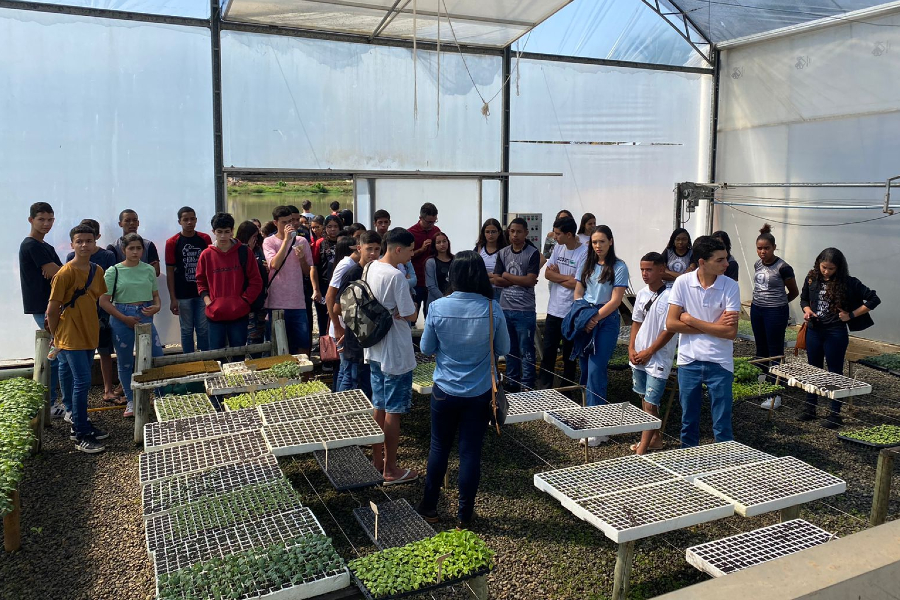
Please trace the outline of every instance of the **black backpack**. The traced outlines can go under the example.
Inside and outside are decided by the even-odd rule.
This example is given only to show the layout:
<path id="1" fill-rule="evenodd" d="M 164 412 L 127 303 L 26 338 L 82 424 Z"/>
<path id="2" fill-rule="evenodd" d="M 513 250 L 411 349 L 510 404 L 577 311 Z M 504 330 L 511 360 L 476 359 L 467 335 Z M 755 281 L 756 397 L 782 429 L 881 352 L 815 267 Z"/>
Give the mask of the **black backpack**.
<path id="1" fill-rule="evenodd" d="M 267 298 L 267 291 L 270 283 L 268 274 L 263 267 L 259 264 L 254 254 L 254 259 L 257 263 L 263 284 L 261 292 L 251 305 L 251 311 L 257 313 L 263 309 Z M 244 275 L 243 292 L 249 287 L 249 280 L 246 274 L 246 266 L 249 259 L 250 249 L 245 245 L 241 245 L 238 249 L 239 259 L 242 271 Z"/>
<path id="2" fill-rule="evenodd" d="M 377 299 L 365 279 L 371 262 L 364 269 L 361 279 L 351 282 L 341 294 L 340 299 L 341 312 L 346 328 L 353 333 L 362 348 L 371 348 L 385 337 L 393 325 L 393 315 Z"/>

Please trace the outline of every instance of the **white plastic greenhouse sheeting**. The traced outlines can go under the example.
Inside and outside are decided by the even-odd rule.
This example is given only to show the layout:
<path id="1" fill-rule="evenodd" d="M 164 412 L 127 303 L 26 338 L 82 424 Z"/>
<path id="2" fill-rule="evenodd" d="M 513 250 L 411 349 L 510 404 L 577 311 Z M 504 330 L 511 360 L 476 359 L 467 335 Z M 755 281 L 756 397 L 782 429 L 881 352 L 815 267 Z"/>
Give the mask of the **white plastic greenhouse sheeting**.
<path id="1" fill-rule="evenodd" d="M 66 6 L 71 6 L 113 10 L 156 15 L 162 15 L 206 19 L 210 16 L 210 3 L 205 0 L 40 0 L 43 3 Z"/>
<path id="2" fill-rule="evenodd" d="M 0 182 L 0 196 L 10 228 L 0 245 L 0 276 L 5 284 L 0 291 L 0 305 L 7 315 L 0 327 L 0 358 L 32 357 L 35 325 L 30 316 L 23 315 L 17 258 L 19 244 L 29 231 L 28 206 L 35 201 L 49 201 L 56 211 L 56 225 L 47 238 L 64 260 L 70 249 L 67 231 L 85 217 L 99 219 L 105 245 L 122 232 L 116 225 L 119 210 L 129 207 L 139 210 L 142 234 L 155 242 L 162 254 L 165 239 L 178 231 L 176 210 L 187 203 L 197 210 L 201 223 L 207 223 L 214 209 L 210 47 L 209 30 L 0 9 Z M 164 278 L 158 279 L 164 308 L 156 320 L 166 341 L 177 341 L 177 325 L 170 316 Z"/>
<path id="3" fill-rule="evenodd" d="M 437 119 L 436 53 L 418 51 L 418 119 L 414 118 L 412 51 L 408 49 L 224 31 L 222 35 L 223 101 L 225 165 L 238 167 L 485 171 L 500 171 L 501 96 L 497 95 L 491 105 L 493 112 L 487 119 L 481 113 L 482 104 L 458 53 L 441 53 L 440 124 Z M 482 95 L 488 100 L 500 90 L 500 57 L 467 55 L 465 61 Z"/>
<path id="4" fill-rule="evenodd" d="M 900 173 L 900 137 L 900 80 L 892 75 L 900 71 L 900 55 L 892 50 L 900 47 L 900 14 L 870 21 L 874 24 L 851 23 L 723 51 L 719 127 L 717 182 L 856 182 L 883 181 Z M 833 227 L 809 227 L 804 225 L 845 223 L 884 216 L 880 209 L 826 210 L 829 205 L 876 205 L 883 202 L 883 189 L 748 188 L 731 190 L 723 196 L 727 201 L 758 204 L 818 206 L 814 209 L 735 206 L 717 207 L 718 227 L 730 232 L 736 258 L 741 265 L 742 297 L 750 299 L 755 237 L 764 220 L 772 222 L 780 253 L 794 268 L 800 279 L 813 266 L 816 255 L 827 246 L 839 247 L 847 257 L 852 274 L 877 291 L 884 301 L 873 315 L 877 326 L 859 334 L 888 342 L 900 342 L 900 305 L 890 300 L 900 295 L 900 281 L 893 275 L 900 252 L 900 215 L 873 222 Z M 799 302 L 792 303 L 792 317 L 800 319 Z"/>
<path id="5" fill-rule="evenodd" d="M 643 286 L 639 271 L 639 258 L 648 251 L 662 251 L 672 230 L 675 182 L 708 179 L 709 118 L 711 76 L 704 75 L 522 60 L 518 95 L 513 87 L 511 110 L 511 171 L 563 172 L 563 178 L 512 178 L 510 185 L 510 212 L 542 212 L 544 235 L 551 230 L 554 216 L 562 208 L 570 209 L 578 221 L 583 212 L 594 212 L 598 223 L 610 225 L 615 237 L 617 255 L 627 262 L 635 290 Z M 537 287 L 537 313 L 547 311 L 548 285 L 542 280 Z"/>

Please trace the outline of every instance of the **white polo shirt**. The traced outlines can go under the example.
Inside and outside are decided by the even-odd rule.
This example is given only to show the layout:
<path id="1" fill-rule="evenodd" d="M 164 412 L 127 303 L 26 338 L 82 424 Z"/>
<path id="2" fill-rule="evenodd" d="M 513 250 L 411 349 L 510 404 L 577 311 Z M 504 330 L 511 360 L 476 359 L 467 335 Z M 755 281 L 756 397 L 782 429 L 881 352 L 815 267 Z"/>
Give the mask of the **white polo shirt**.
<path id="1" fill-rule="evenodd" d="M 737 282 L 723 275 L 718 277 L 711 287 L 704 289 L 700 283 L 697 270 L 676 278 L 669 295 L 669 304 L 681 307 L 692 316 L 704 321 L 711 322 L 717 321 L 725 311 L 739 312 L 741 308 L 739 287 Z M 686 365 L 696 361 L 716 362 L 733 373 L 733 341 L 705 334 L 687 334 L 681 333 L 679 339 L 677 365 Z"/>

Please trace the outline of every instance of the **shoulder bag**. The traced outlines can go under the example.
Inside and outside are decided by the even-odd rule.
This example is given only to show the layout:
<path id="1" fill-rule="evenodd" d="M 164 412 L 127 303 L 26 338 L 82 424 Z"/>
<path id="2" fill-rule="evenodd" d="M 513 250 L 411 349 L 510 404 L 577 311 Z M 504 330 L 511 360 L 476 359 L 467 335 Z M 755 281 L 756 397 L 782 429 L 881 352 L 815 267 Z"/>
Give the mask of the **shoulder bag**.
<path id="1" fill-rule="evenodd" d="M 491 364 L 491 420 L 496 428 L 498 435 L 501 435 L 500 426 L 505 424 L 509 408 L 508 400 L 505 392 L 502 387 L 498 385 L 495 354 L 494 349 L 494 332 L 493 309 L 493 300 L 489 300 L 489 336 Z"/>

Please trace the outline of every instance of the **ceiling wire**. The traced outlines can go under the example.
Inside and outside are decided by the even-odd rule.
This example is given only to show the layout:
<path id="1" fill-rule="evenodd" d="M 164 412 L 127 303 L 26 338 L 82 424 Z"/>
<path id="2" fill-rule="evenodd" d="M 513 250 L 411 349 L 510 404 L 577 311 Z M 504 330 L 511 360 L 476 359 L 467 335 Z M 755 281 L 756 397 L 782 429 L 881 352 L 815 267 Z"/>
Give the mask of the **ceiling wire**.
<path id="1" fill-rule="evenodd" d="M 752 213 L 735 207 L 728 204 L 718 203 L 728 208 L 733 211 L 739 212 L 758 219 L 774 223 L 799 227 L 836 227 L 841 226 L 867 223 L 881 220 L 895 215 L 889 214 L 880 216 L 875 218 L 837 223 L 820 224 L 808 223 L 800 223 L 777 220 Z"/>

